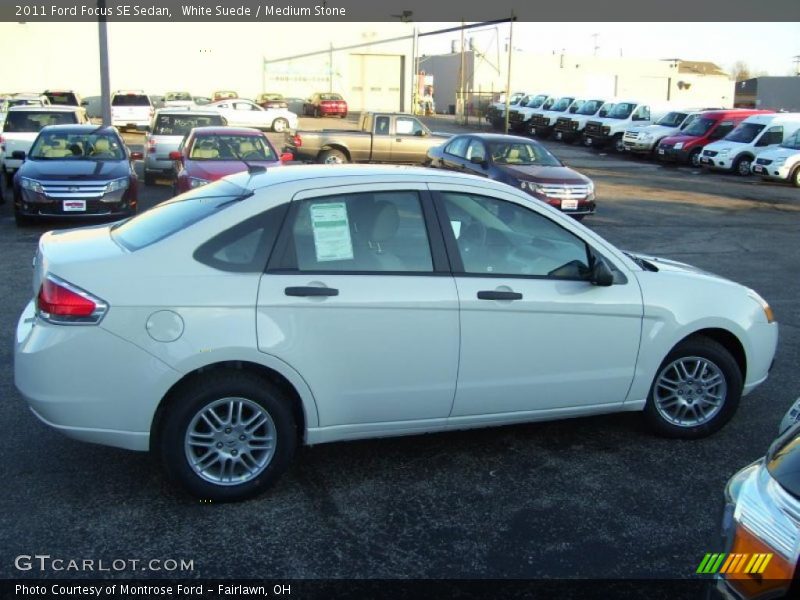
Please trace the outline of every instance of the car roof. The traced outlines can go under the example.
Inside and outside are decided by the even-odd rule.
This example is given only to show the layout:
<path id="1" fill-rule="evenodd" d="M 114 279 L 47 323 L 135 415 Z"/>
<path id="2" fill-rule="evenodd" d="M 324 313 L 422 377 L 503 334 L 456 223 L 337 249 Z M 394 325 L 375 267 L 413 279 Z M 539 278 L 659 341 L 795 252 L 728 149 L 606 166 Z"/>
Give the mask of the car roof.
<path id="1" fill-rule="evenodd" d="M 119 135 L 118 130 L 112 126 L 106 126 L 91 124 L 59 124 L 42 127 L 42 131 L 55 132 L 78 133 L 105 133 Z"/>
<path id="2" fill-rule="evenodd" d="M 219 126 L 204 126 L 202 127 L 196 127 L 192 129 L 193 133 L 223 135 L 250 135 L 262 137 L 266 135 L 261 131 L 254 128 Z"/>
<path id="3" fill-rule="evenodd" d="M 15 106 L 9 107 L 9 112 L 26 112 L 30 111 L 39 112 L 78 112 L 84 110 L 82 107 L 62 105 L 50 105 L 48 106 Z"/>
<path id="4" fill-rule="evenodd" d="M 160 115 L 164 114 L 169 115 L 187 115 L 210 116 L 221 116 L 219 112 L 207 110 L 199 109 L 170 108 L 169 108 L 156 109 L 156 115 Z"/>
<path id="5" fill-rule="evenodd" d="M 522 136 L 510 135 L 506 135 L 498 133 L 461 133 L 453 135 L 453 137 L 447 140 L 447 144 L 453 139 L 457 137 L 468 136 L 477 138 L 489 142 L 495 141 L 496 142 L 503 142 L 501 141 L 510 142 L 518 142 L 539 143 L 532 139 Z"/>

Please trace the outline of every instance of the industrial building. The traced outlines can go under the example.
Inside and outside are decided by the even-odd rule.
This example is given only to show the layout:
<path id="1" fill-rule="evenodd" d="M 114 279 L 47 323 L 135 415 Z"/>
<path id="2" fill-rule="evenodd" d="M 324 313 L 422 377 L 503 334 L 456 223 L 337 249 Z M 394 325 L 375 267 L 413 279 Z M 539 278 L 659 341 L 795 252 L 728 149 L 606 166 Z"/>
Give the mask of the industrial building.
<path id="1" fill-rule="evenodd" d="M 736 83 L 734 105 L 741 108 L 748 108 L 782 110 L 792 112 L 800 112 L 800 76 L 762 76 L 741 81 Z"/>
<path id="2" fill-rule="evenodd" d="M 534 93 L 571 94 L 604 98 L 618 97 L 650 101 L 672 101 L 686 106 L 730 108 L 734 102 L 734 81 L 714 63 L 670 59 L 666 60 L 585 56 L 569 54 L 538 54 L 515 50 L 511 59 L 511 91 L 525 91 Z M 433 76 L 435 84 L 435 99 L 438 112 L 460 112 L 459 91 L 463 83 L 466 105 L 475 111 L 493 95 L 507 87 L 508 52 L 482 53 L 473 46 L 463 52 L 455 51 L 448 54 L 420 57 L 420 70 Z"/>

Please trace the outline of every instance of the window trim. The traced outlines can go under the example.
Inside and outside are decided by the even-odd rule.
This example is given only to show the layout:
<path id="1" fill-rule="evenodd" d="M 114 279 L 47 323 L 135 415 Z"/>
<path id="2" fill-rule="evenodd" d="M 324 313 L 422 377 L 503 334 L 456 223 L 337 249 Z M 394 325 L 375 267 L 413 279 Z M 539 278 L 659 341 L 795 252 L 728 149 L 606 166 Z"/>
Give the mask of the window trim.
<path id="1" fill-rule="evenodd" d="M 546 275 L 510 274 L 498 273 L 470 273 L 465 270 L 454 233 L 449 225 L 449 220 L 443 195 L 448 190 L 433 190 L 432 194 L 435 208 L 452 268 L 453 276 L 458 277 L 499 279 L 514 279 L 560 281 L 579 281 L 589 284 L 590 280 L 583 278 L 553 277 Z M 588 261 L 590 253 L 595 255 L 605 260 L 612 272 L 617 271 L 623 276 L 619 282 L 615 281 L 612 285 L 627 284 L 627 278 L 617 265 L 609 259 L 605 253 L 599 251 L 586 240 L 565 228 L 558 222 L 537 211 L 518 203 L 510 202 L 505 199 L 479 192 L 456 190 L 452 190 L 453 193 L 459 193 L 472 196 L 478 196 L 501 202 L 507 202 L 525 210 L 532 212 L 538 216 L 547 219 L 552 223 L 583 242 L 586 249 Z"/>
<path id="2" fill-rule="evenodd" d="M 363 190 L 342 191 L 324 190 L 326 193 L 309 197 L 293 198 L 284 219 L 265 271 L 266 274 L 331 276 L 340 275 L 401 276 L 452 276 L 452 271 L 438 221 L 434 213 L 433 201 L 429 190 L 410 188 L 400 188 L 391 191 L 416 193 L 418 197 L 432 261 L 432 270 L 426 271 L 310 270 L 299 270 L 297 260 L 292 251 L 292 227 L 302 203 L 339 196 L 369 193 L 373 194 L 390 191 L 364 188 Z"/>

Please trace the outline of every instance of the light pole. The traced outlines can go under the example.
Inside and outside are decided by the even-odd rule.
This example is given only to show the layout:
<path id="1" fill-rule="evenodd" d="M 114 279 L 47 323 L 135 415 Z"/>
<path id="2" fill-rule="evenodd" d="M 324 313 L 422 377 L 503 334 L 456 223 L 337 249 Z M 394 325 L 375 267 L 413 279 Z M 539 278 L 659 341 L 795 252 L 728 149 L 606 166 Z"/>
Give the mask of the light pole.
<path id="1" fill-rule="evenodd" d="M 97 0 L 98 13 L 99 41 L 99 51 L 100 73 L 101 92 L 102 124 L 105 126 L 111 126 L 110 86 L 107 32 L 107 20 L 105 16 L 105 0 Z"/>

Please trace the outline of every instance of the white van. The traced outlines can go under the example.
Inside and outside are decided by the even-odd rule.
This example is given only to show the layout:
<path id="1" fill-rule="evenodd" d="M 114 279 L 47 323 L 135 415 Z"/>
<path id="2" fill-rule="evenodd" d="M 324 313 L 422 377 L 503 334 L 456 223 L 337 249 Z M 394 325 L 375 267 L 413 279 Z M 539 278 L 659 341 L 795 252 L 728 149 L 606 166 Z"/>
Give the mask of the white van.
<path id="1" fill-rule="evenodd" d="M 705 146 L 699 160 L 701 166 L 714 170 L 732 172 L 742 176 L 750 175 L 753 161 L 756 155 L 764 150 L 777 147 L 796 132 L 800 127 L 800 113 L 754 114 L 744 120 L 722 139 Z"/>
<path id="2" fill-rule="evenodd" d="M 635 126 L 624 131 L 623 140 L 624 149 L 629 152 L 639 154 L 652 154 L 656 149 L 660 141 L 664 138 L 679 134 L 691 124 L 702 113 L 700 109 L 670 110 L 651 125 L 643 126 Z"/>
<path id="3" fill-rule="evenodd" d="M 506 104 L 505 101 L 505 94 L 502 94 L 499 101 L 491 103 L 488 107 L 485 114 L 485 118 L 493 127 L 498 128 L 504 125 Z M 509 109 L 515 108 L 519 105 L 520 101 L 528 95 L 524 92 L 514 92 L 509 98 Z"/>
<path id="4" fill-rule="evenodd" d="M 535 112 L 543 110 L 548 110 L 555 102 L 557 98 L 551 94 L 545 93 L 539 93 L 541 94 L 531 95 L 521 101 L 515 109 L 509 111 L 509 128 L 516 132 L 528 132 L 530 127 L 530 119 Z"/>
<path id="5" fill-rule="evenodd" d="M 667 105 L 657 105 L 652 103 L 633 100 L 622 100 L 617 102 L 605 118 L 588 121 L 584 130 L 583 138 L 585 145 L 602 147 L 611 144 L 613 149 L 618 152 L 624 152 L 623 134 L 626 130 L 634 126 L 644 127 L 651 124 L 676 107 Z"/>
<path id="6" fill-rule="evenodd" d="M 777 147 L 770 148 L 758 153 L 752 165 L 752 172 L 766 179 L 781 180 L 793 183 L 796 187 L 800 187 L 800 128 L 787 138 Z"/>
<path id="7" fill-rule="evenodd" d="M 575 113 L 584 104 L 585 100 L 577 98 L 575 95 L 559 97 L 549 109 L 544 109 L 533 114 L 530 120 L 530 133 L 538 137 L 546 137 L 551 134 L 559 117 L 567 116 Z"/>
<path id="8" fill-rule="evenodd" d="M 554 135 L 555 139 L 560 141 L 571 142 L 582 137 L 585 126 L 588 121 L 606 117 L 613 108 L 615 101 L 596 98 L 587 100 L 573 113 L 568 116 L 562 116 L 557 118 L 554 128 Z"/>

